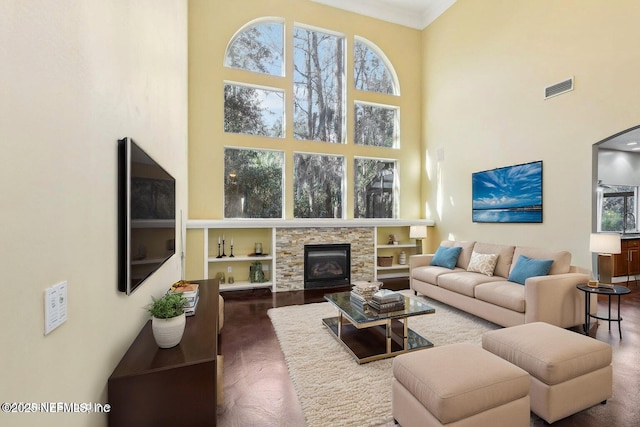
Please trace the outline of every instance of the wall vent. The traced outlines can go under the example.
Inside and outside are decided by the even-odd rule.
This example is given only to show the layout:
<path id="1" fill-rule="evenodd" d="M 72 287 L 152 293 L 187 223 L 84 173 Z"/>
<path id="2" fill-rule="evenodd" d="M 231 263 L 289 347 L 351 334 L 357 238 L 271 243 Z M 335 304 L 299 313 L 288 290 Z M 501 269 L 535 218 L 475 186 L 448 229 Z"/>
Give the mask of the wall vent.
<path id="1" fill-rule="evenodd" d="M 546 99 L 568 92 L 574 90 L 574 78 L 572 77 L 568 79 L 558 83 L 552 85 L 545 88 L 545 92 L 544 99 Z"/>

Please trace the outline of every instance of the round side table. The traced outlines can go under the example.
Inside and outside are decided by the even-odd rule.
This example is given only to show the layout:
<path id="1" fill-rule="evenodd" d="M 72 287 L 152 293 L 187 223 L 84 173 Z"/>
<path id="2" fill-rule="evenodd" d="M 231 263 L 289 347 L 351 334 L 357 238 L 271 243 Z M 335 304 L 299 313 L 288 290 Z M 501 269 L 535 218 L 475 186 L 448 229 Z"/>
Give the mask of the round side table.
<path id="1" fill-rule="evenodd" d="M 593 318 L 608 321 L 609 323 L 609 330 L 611 330 L 611 322 L 618 322 L 620 340 L 622 338 L 621 329 L 621 323 L 622 319 L 620 315 L 620 296 L 631 293 L 630 289 L 624 286 L 616 285 L 612 288 L 602 287 L 591 287 L 586 284 L 581 284 L 576 287 L 585 293 L 585 321 L 583 329 L 587 336 L 589 333 L 589 318 Z M 608 317 L 604 317 L 590 314 L 589 310 L 590 306 L 590 298 L 591 294 L 601 295 L 605 295 L 608 296 Z M 617 296 L 617 317 L 612 318 L 611 313 L 611 296 Z"/>

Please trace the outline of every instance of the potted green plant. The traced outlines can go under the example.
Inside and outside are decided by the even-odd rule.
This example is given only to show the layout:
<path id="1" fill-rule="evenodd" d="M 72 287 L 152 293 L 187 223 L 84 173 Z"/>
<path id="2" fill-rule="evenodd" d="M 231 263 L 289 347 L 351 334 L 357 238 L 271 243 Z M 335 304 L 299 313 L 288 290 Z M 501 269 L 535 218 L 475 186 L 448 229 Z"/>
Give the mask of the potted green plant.
<path id="1" fill-rule="evenodd" d="M 160 298 L 156 298 L 152 297 L 152 301 L 146 308 L 148 312 L 152 315 L 152 331 L 157 344 L 161 348 L 170 348 L 176 346 L 180 341 L 184 332 L 186 321 L 184 310 L 188 302 L 180 293 L 173 293 L 169 292 Z"/>

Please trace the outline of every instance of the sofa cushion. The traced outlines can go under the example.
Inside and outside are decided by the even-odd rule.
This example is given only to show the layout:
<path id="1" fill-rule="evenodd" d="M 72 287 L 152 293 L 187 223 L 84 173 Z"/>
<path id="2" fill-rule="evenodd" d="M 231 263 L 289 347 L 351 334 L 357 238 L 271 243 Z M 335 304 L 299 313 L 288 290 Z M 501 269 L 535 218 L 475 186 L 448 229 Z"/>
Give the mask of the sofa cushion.
<path id="1" fill-rule="evenodd" d="M 530 258 L 539 259 L 550 259 L 554 261 L 549 272 L 550 275 L 557 274 L 561 274 L 570 272 L 571 262 L 571 253 L 567 251 L 554 251 L 546 249 L 517 246 L 514 252 L 513 258 L 516 262 L 520 255 L 524 255 Z M 514 265 L 516 264 L 512 264 L 512 270 Z"/>
<path id="2" fill-rule="evenodd" d="M 449 247 L 461 247 L 462 249 L 457 261 L 456 266 L 466 270 L 476 241 L 458 241 L 446 240 L 441 242 L 440 246 Z"/>
<path id="3" fill-rule="evenodd" d="M 530 277 L 543 276 L 547 275 L 554 260 L 543 260 L 530 258 L 524 255 L 520 255 L 517 260 L 514 267 L 511 271 L 508 278 L 509 281 L 524 285 L 526 280 Z"/>
<path id="4" fill-rule="evenodd" d="M 490 277 L 480 273 L 464 271 L 453 272 L 452 273 L 439 276 L 437 282 L 438 286 L 451 291 L 474 298 L 474 288 L 482 283 L 491 282 L 498 280 L 505 280 L 507 279 L 496 277 Z"/>
<path id="5" fill-rule="evenodd" d="M 448 247 L 440 246 L 436 251 L 430 264 L 430 265 L 444 267 L 450 269 L 454 269 L 456 265 L 457 261 L 462 249 L 461 247 Z"/>
<path id="6" fill-rule="evenodd" d="M 526 308 L 525 299 L 525 287 L 509 281 L 505 281 L 492 282 L 480 284 L 474 289 L 476 299 L 480 300 L 524 314 Z"/>
<path id="7" fill-rule="evenodd" d="M 471 257 L 467 270 L 467 271 L 480 273 L 489 276 L 493 276 L 498 256 L 497 254 L 486 254 L 478 253 L 474 250 Z"/>
<path id="8" fill-rule="evenodd" d="M 493 244 L 477 242 L 473 248 L 474 252 L 486 254 L 497 254 L 498 258 L 494 272 L 494 276 L 500 276 L 506 278 L 508 277 L 510 269 L 514 259 L 514 254 L 515 246 L 511 245 L 505 245 Z"/>
<path id="9" fill-rule="evenodd" d="M 412 278 L 420 281 L 434 285 L 437 285 L 437 281 L 439 276 L 445 274 L 465 271 L 462 269 L 457 267 L 453 270 L 444 267 L 432 266 L 423 266 L 411 269 L 411 274 Z"/>

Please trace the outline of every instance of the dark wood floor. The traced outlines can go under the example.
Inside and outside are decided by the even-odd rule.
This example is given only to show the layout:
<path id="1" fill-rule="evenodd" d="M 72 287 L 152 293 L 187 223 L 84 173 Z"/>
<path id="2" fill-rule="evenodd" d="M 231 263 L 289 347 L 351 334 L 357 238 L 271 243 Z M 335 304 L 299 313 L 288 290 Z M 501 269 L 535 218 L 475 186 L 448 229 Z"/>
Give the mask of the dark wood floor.
<path id="1" fill-rule="evenodd" d="M 304 417 L 288 374 L 282 353 L 267 313 L 268 308 L 323 301 L 323 290 L 272 293 L 267 290 L 224 292 L 225 302 L 225 321 L 221 341 L 224 358 L 224 403 L 218 407 L 218 426 L 227 427 L 268 426 L 304 426 Z M 574 426 L 578 427 L 627 426 L 640 426 L 640 287 L 630 284 L 632 293 L 623 297 L 621 306 L 623 339 L 619 339 L 617 324 L 612 322 L 610 332 L 606 321 L 592 325 L 590 336 L 610 344 L 613 349 L 614 383 L 613 396 L 606 405 L 600 405 L 553 423 L 559 427 Z M 607 310 L 606 298 L 599 300 L 600 314 Z M 542 426 L 546 423 L 534 416 L 532 426 Z M 612 308 L 615 312 L 615 303 Z"/>

